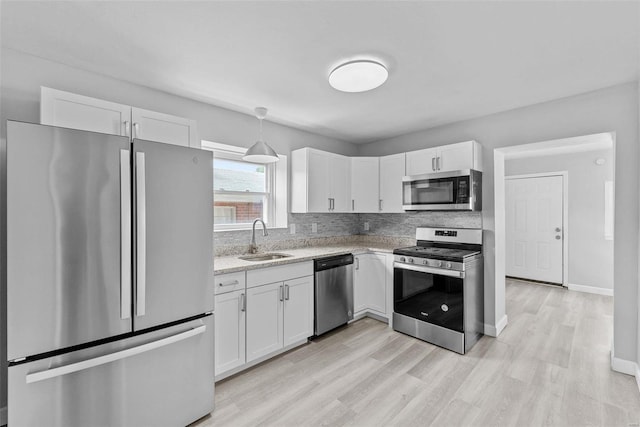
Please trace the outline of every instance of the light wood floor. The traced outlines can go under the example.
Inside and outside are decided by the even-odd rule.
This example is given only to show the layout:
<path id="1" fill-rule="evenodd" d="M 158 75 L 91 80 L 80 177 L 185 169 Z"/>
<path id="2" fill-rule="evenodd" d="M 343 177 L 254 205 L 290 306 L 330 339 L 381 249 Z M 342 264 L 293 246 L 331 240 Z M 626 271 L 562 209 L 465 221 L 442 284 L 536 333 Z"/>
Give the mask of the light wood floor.
<path id="1" fill-rule="evenodd" d="M 506 291 L 509 325 L 498 338 L 483 337 L 470 352 L 462 356 L 393 331 L 384 324 L 372 319 L 363 319 L 243 373 L 216 384 L 216 409 L 212 415 L 199 421 L 195 426 L 250 426 L 259 425 L 292 426 L 312 425 L 403 426 L 511 426 L 574 425 L 638 426 L 640 422 L 640 395 L 633 377 L 611 371 L 609 366 L 612 329 L 612 298 L 508 279 Z"/>

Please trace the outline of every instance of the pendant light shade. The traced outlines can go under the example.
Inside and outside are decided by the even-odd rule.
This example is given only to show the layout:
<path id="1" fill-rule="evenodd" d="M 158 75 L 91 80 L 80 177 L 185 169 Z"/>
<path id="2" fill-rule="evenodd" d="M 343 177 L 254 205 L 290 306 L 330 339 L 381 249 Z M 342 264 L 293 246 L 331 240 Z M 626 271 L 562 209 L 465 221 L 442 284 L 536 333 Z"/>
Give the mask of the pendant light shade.
<path id="1" fill-rule="evenodd" d="M 279 160 L 277 153 L 267 143 L 263 141 L 262 132 L 262 120 L 266 117 L 267 109 L 263 107 L 257 107 L 255 110 L 256 116 L 259 120 L 260 124 L 260 129 L 259 138 L 257 142 L 249 148 L 243 157 L 243 160 L 256 163 L 272 163 Z"/>

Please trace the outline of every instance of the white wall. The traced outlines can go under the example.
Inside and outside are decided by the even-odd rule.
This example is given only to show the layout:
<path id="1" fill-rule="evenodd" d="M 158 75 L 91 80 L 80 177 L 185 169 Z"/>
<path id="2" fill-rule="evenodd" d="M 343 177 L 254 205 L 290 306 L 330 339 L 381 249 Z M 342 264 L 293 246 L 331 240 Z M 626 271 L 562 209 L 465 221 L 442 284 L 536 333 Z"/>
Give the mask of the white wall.
<path id="1" fill-rule="evenodd" d="M 132 84 L 3 48 L 1 52 L 0 85 L 0 111 L 1 127 L 0 140 L 6 140 L 6 119 L 34 122 L 39 122 L 40 85 L 58 89 L 197 120 L 200 137 L 208 140 L 245 147 L 252 145 L 258 137 L 258 121 L 249 111 L 247 115 Z M 358 150 L 353 144 L 264 121 L 264 137 L 277 152 L 289 155 L 291 150 L 308 146 L 341 154 L 352 155 Z M 5 329 L 6 309 L 5 293 L 6 273 L 3 264 L 0 279 L 0 315 L 2 326 L 0 332 L 0 422 L 2 415 L 2 409 L 6 404 L 6 333 Z M 0 241 L 5 242 L 6 224 L 1 217 Z M 4 200 L 4 184 L 0 188 L 0 200 Z M 0 250 L 3 256 L 5 248 L 3 243 Z M 4 209 L 0 209 L 0 215 L 4 215 Z M 256 107 L 261 103 L 256 98 Z M 4 152 L 0 152 L 0 157 L 4 158 Z M 4 182 L 4 170 L 1 178 Z"/>
<path id="2" fill-rule="evenodd" d="M 638 82 L 626 84 L 465 121 L 454 123 L 361 146 L 358 155 L 384 155 L 473 139 L 478 140 L 485 148 L 483 154 L 484 167 L 483 182 L 483 226 L 485 230 L 485 323 L 497 324 L 505 317 L 504 294 L 496 285 L 495 219 L 501 215 L 494 212 L 494 150 L 503 147 L 612 131 L 616 131 L 615 176 L 616 185 L 614 263 L 614 348 L 616 357 L 629 361 L 635 361 L 638 348 L 638 257 L 639 207 L 640 202 L 638 164 L 639 155 L 638 142 Z"/>
<path id="3" fill-rule="evenodd" d="M 570 284 L 609 289 L 613 290 L 613 241 L 604 239 L 604 213 L 605 209 L 604 196 L 604 182 L 613 180 L 613 149 L 586 152 L 505 160 L 505 176 L 564 171 L 568 172 L 568 277 Z M 596 158 L 605 158 L 605 164 L 600 166 L 593 163 Z"/>

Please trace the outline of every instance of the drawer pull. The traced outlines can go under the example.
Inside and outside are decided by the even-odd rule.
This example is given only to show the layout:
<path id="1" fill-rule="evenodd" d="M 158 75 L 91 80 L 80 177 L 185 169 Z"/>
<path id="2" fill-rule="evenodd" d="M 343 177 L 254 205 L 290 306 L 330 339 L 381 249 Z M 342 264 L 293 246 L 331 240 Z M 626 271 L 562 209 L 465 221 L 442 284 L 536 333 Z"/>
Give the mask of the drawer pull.
<path id="1" fill-rule="evenodd" d="M 238 285 L 239 283 L 239 281 L 237 280 L 229 280 L 231 281 L 224 282 L 220 282 L 217 284 L 221 287 L 228 286 Z"/>

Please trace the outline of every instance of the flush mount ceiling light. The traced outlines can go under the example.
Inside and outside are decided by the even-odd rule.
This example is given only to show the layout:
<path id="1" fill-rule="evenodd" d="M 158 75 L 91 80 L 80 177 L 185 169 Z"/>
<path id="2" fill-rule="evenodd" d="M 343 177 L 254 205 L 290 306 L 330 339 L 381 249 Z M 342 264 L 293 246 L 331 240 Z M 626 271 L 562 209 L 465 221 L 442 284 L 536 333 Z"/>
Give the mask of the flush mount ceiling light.
<path id="1" fill-rule="evenodd" d="M 378 87 L 386 81 L 388 76 L 388 71 L 385 66 L 378 62 L 370 60 L 355 60 L 340 65 L 333 70 L 329 76 L 329 82 L 332 87 L 343 92 L 364 92 Z"/>
<path id="2" fill-rule="evenodd" d="M 276 162 L 280 159 L 277 154 L 267 143 L 263 141 L 262 132 L 262 122 L 267 114 L 267 108 L 261 107 L 257 107 L 255 110 L 255 114 L 258 119 L 260 124 L 259 139 L 254 145 L 249 148 L 243 157 L 243 160 L 256 163 L 271 163 Z"/>

